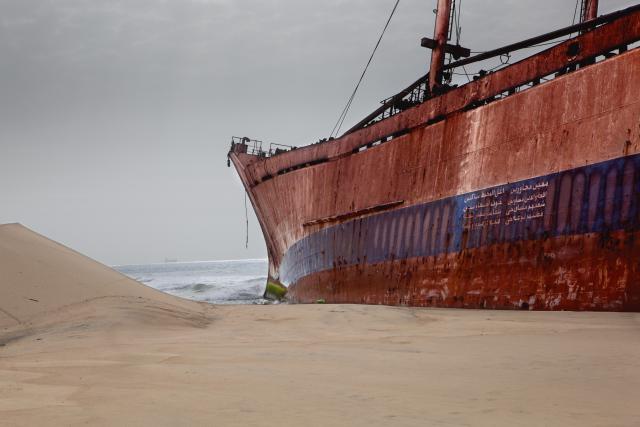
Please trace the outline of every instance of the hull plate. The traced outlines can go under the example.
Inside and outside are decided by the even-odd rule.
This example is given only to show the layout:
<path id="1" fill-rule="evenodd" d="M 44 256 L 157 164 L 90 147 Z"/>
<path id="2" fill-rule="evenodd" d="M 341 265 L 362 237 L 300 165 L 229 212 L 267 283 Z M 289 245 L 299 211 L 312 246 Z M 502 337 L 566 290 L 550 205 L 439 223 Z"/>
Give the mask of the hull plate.
<path id="1" fill-rule="evenodd" d="M 640 277 L 640 249 L 638 232 L 630 233 L 619 231 L 610 235 L 594 234 L 556 237 L 517 244 L 506 243 L 482 248 L 467 250 L 462 253 L 392 261 L 369 265 L 353 265 L 317 273 L 303 278 L 289 288 L 288 297 L 295 303 L 311 303 L 323 298 L 327 303 L 353 303 L 485 309 L 640 311 L 640 283 L 636 278 Z"/>

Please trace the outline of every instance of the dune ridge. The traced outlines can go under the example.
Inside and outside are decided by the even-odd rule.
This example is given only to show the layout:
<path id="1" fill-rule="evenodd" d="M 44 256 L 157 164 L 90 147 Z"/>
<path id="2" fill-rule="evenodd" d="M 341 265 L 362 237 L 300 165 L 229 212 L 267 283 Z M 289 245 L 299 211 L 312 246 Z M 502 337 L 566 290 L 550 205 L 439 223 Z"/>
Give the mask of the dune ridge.
<path id="1" fill-rule="evenodd" d="M 113 321 L 128 311 L 125 307 L 137 305 L 139 310 L 146 308 L 148 314 L 153 306 L 156 312 L 162 307 L 167 310 L 198 317 L 207 310 L 207 305 L 170 296 L 133 280 L 118 272 L 63 245 L 49 239 L 19 224 L 0 225 L 0 331 L 11 328 L 33 326 L 43 322 L 48 323 L 68 320 L 76 316 L 74 311 L 87 312 L 87 307 L 93 307 L 93 311 L 107 317 L 111 316 Z M 113 309 L 113 313 L 108 313 L 107 306 Z"/>

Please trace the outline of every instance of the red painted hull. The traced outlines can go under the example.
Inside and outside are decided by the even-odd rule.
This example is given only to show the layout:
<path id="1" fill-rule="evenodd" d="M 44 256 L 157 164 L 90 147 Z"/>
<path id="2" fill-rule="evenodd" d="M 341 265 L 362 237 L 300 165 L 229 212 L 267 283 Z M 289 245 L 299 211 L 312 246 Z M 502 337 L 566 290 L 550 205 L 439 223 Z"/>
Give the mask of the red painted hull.
<path id="1" fill-rule="evenodd" d="M 270 263 L 269 279 L 289 286 L 289 299 L 294 302 L 312 302 L 322 298 L 328 302 L 507 309 L 640 311 L 640 242 L 638 234 L 640 213 L 640 171 L 636 157 L 640 152 L 640 50 L 635 49 L 495 101 L 494 96 L 518 85 L 640 38 L 640 13 L 636 13 L 579 37 L 581 53 L 568 58 L 568 42 L 334 141 L 309 146 L 268 158 L 245 154 L 246 147 L 235 146 L 229 155 L 245 185 L 265 235 Z M 495 212 L 487 213 L 469 202 L 489 188 L 507 195 L 486 200 Z M 522 181 L 529 204 L 516 203 L 517 183 Z M 435 208 L 440 222 L 426 219 Z M 484 221 L 468 218 L 494 215 Z"/>
<path id="2" fill-rule="evenodd" d="M 603 243 L 601 235 L 571 236 L 536 241 L 521 245 L 502 244 L 462 253 L 394 261 L 372 265 L 355 265 L 322 272 L 304 277 L 290 287 L 290 297 L 293 302 L 312 303 L 322 298 L 329 303 L 351 303 L 488 309 L 575 310 L 608 311 L 640 311 L 640 233 L 618 232 Z"/>

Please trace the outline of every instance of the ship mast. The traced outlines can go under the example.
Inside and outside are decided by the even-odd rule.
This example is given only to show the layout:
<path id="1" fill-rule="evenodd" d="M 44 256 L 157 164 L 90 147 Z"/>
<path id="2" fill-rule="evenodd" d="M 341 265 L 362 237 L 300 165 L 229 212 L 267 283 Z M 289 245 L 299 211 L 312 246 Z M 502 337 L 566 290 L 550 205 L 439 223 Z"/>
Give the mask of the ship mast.
<path id="1" fill-rule="evenodd" d="M 435 45 L 432 50 L 431 65 L 429 79 L 429 87 L 432 94 L 438 86 L 442 84 L 442 73 L 445 60 L 445 47 L 448 41 L 448 37 L 450 24 L 451 8 L 451 0 L 438 0 L 436 22 L 434 32 L 434 39 Z"/>
<path id="2" fill-rule="evenodd" d="M 598 0 L 582 0 L 582 9 L 581 22 L 585 22 L 597 18 L 598 12 Z"/>
<path id="3" fill-rule="evenodd" d="M 452 54 L 456 59 L 470 56 L 470 51 L 458 45 L 452 45 L 448 43 L 449 39 L 451 20 L 452 5 L 455 0 L 437 0 L 436 20 L 433 39 L 425 38 L 422 39 L 422 46 L 432 49 L 431 61 L 429 75 L 429 89 L 432 94 L 438 93 L 443 81 L 443 68 L 445 64 L 445 57 L 447 53 Z M 597 18 L 598 14 L 598 6 L 599 0 L 582 0 L 581 13 L 580 18 L 583 23 Z"/>
<path id="4" fill-rule="evenodd" d="M 422 38 L 421 45 L 432 50 L 431 65 L 429 73 L 429 89 L 432 94 L 437 93 L 443 82 L 443 68 L 445 64 L 445 58 L 446 54 L 450 54 L 456 59 L 470 56 L 470 50 L 457 45 L 448 44 L 449 39 L 452 9 L 453 0 L 438 0 L 436 12 L 436 20 L 433 39 L 427 38 Z"/>

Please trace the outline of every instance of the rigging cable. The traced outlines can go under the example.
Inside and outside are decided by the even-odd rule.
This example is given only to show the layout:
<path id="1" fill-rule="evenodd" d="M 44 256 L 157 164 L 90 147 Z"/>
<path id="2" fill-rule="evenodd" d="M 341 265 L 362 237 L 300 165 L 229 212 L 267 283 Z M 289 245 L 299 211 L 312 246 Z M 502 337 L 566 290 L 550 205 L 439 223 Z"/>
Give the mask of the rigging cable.
<path id="1" fill-rule="evenodd" d="M 579 21 L 582 21 L 582 12 L 584 5 L 584 0 L 576 0 L 576 1 L 573 18 L 572 23 L 572 25 L 576 23 L 576 19 L 579 18 Z M 578 10 L 580 4 L 580 17 L 578 17 Z M 573 34 L 569 34 L 569 38 L 573 37 Z"/>
<path id="2" fill-rule="evenodd" d="M 460 25 L 462 10 L 462 0 L 458 0 L 460 1 L 457 5 L 455 0 L 454 3 L 454 20 L 456 40 L 456 45 L 460 45 L 461 34 L 462 30 L 461 23 Z M 469 83 L 472 80 L 464 65 L 462 67 L 464 73 L 460 75 L 465 75 Z M 451 55 L 449 55 L 449 64 L 453 60 Z M 452 75 L 457 73 L 452 72 Z"/>
<path id="3" fill-rule="evenodd" d="M 388 27 L 394 15 L 399 4 L 400 0 L 396 0 L 396 2 L 377 42 L 365 67 L 355 88 L 341 114 L 339 118 L 331 132 L 330 137 L 337 136 L 343 124 L 352 103 L 359 88 L 379 46 Z"/>
<path id="4" fill-rule="evenodd" d="M 247 199 L 247 192 L 245 191 L 244 203 L 245 211 L 246 234 L 245 245 L 246 249 L 248 249 L 249 236 L 248 223 L 248 218 Z"/>

